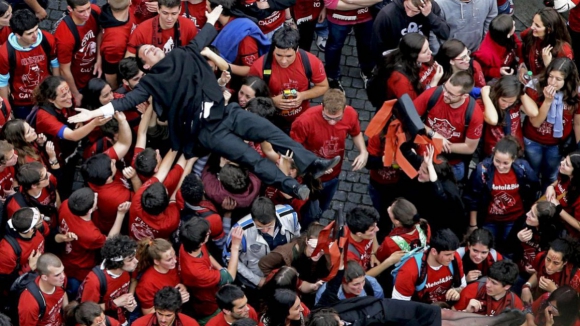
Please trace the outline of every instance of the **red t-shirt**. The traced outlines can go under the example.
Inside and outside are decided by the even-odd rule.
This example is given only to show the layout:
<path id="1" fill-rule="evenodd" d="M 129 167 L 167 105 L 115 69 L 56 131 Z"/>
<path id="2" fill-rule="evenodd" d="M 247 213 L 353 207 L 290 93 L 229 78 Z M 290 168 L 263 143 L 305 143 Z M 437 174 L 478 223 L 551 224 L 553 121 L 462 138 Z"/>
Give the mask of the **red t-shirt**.
<path id="1" fill-rule="evenodd" d="M 467 138 L 476 140 L 480 138 L 482 134 L 483 124 L 483 112 L 476 102 L 472 116 L 466 131 L 465 128 L 465 115 L 470 99 L 466 99 L 460 107 L 454 109 L 444 102 L 444 95 L 442 94 L 429 112 L 425 124 L 429 127 L 452 143 L 464 143 Z M 437 88 L 432 88 L 422 93 L 414 102 L 416 108 L 419 116 L 424 116 L 430 98 Z M 450 160 L 450 164 L 457 164 L 461 160 Z"/>
<path id="2" fill-rule="evenodd" d="M 396 70 L 394 70 L 387 81 L 387 86 L 386 90 L 387 94 L 387 99 L 398 99 L 404 94 L 408 94 L 411 99 L 415 100 L 420 93 L 417 92 L 411 83 L 407 75 Z M 422 63 L 419 73 L 419 81 L 425 89 L 431 82 L 437 70 L 438 65 L 437 61 L 432 63 Z"/>
<path id="3" fill-rule="evenodd" d="M 229 326 L 232 325 L 228 323 L 225 318 L 224 315 L 223 311 L 221 311 L 215 316 L 209 320 L 206 324 L 206 326 Z M 258 316 L 254 308 L 252 307 L 248 304 L 249 312 L 249 318 L 257 322 L 258 323 L 260 323 Z"/>
<path id="4" fill-rule="evenodd" d="M 413 247 L 411 248 L 420 247 L 420 240 L 419 233 L 413 225 L 413 230 L 412 232 L 402 227 L 397 227 L 393 229 L 385 239 L 384 239 L 376 253 L 376 256 L 379 261 L 383 261 L 395 252 L 402 250 L 395 242 L 392 238 L 392 236 L 399 236 L 409 244 Z M 427 238 L 428 243 L 431 235 L 431 231 L 428 225 Z"/>
<path id="5" fill-rule="evenodd" d="M 55 290 L 49 294 L 41 291 L 46 305 L 46 309 L 44 315 L 41 320 L 38 319 L 39 315 L 39 307 L 37 302 L 33 295 L 26 288 L 20 296 L 18 306 L 19 324 L 22 326 L 44 326 L 63 325 L 63 317 L 62 313 L 65 294 L 65 290 L 61 287 L 55 287 Z M 37 285 L 39 284 L 40 276 L 34 281 Z"/>
<path id="6" fill-rule="evenodd" d="M 19 274 L 22 274 L 31 270 L 28 261 L 29 257 L 33 251 L 44 253 L 44 237 L 38 229 L 32 238 L 28 239 L 25 239 L 18 236 L 15 238 L 20 246 L 21 250 L 20 263 L 20 269 Z M 16 267 L 17 256 L 11 246 L 5 238 L 0 241 L 0 251 L 3 255 L 0 255 L 0 274 L 9 274 L 13 272 Z"/>
<path id="7" fill-rule="evenodd" d="M 181 11 L 180 13 L 182 17 L 189 19 L 194 23 L 195 27 L 199 30 L 204 26 L 207 21 L 207 17 L 205 16 L 206 10 L 206 2 L 201 0 L 198 4 L 193 4 L 188 1 L 181 1 Z"/>
<path id="8" fill-rule="evenodd" d="M 327 8 L 327 17 L 328 21 L 338 25 L 350 25 L 361 24 L 368 21 L 372 20 L 372 16 L 370 10 L 369 12 L 369 7 L 359 9 L 349 10 L 341 11 L 343 10 L 329 9 L 330 8 L 335 8 L 335 6 L 332 6 L 328 3 L 337 3 L 337 0 L 324 0 Z"/>
<path id="9" fill-rule="evenodd" d="M 519 184 L 515 173 L 513 169 L 510 169 L 508 173 L 502 174 L 496 170 L 493 178 L 490 202 L 488 206 L 488 213 L 485 219 L 488 222 L 512 222 L 525 213 L 522 201 L 519 192 Z"/>
<path id="10" fill-rule="evenodd" d="M 179 253 L 179 263 L 181 279 L 182 283 L 188 288 L 191 297 L 190 302 L 196 315 L 201 316 L 206 316 L 210 315 L 218 309 L 217 303 L 215 298 L 215 294 L 218 290 L 221 277 L 220 271 L 214 268 L 211 263 L 209 254 L 205 245 L 202 245 L 202 253 L 200 257 L 194 257 L 189 254 L 181 247 Z"/>
<path id="11" fill-rule="evenodd" d="M 533 75 L 537 75 L 544 71 L 546 67 L 544 65 L 541 52 L 543 48 L 542 43 L 542 39 L 535 37 L 533 45 L 528 50 L 529 52 L 527 53 L 528 57 L 526 62 L 524 62 L 525 58 L 523 54 L 520 59 L 520 63 L 525 63 L 528 69 L 532 71 Z M 574 59 L 574 54 L 570 44 L 564 43 L 561 50 L 557 54 L 554 58 L 568 57 L 570 59 Z M 522 31 L 520 35 L 523 41 L 525 39 L 527 34 L 531 32 L 531 28 L 529 28 L 523 31 Z"/>
<path id="12" fill-rule="evenodd" d="M 12 32 L 10 26 L 5 26 L 0 29 L 0 45 L 5 44 L 3 43 L 7 42 L 9 36 Z"/>
<path id="13" fill-rule="evenodd" d="M 576 6 L 570 10 L 569 15 L 568 24 L 571 30 L 576 32 L 580 32 L 580 6 L 578 6 L 580 2 L 579 0 L 574 0 L 572 1 Z"/>
<path id="14" fill-rule="evenodd" d="M 80 89 L 84 88 L 90 79 L 94 77 L 93 72 L 94 65 L 97 57 L 97 46 L 96 39 L 99 32 L 99 26 L 95 17 L 91 14 L 88 21 L 81 25 L 76 25 L 81 42 L 80 46 L 77 52 L 73 53 L 75 43 L 75 39 L 67 24 L 59 24 L 55 32 L 55 36 L 58 50 L 58 60 L 61 65 L 71 63 L 71 72 L 75 80 L 76 87 Z M 101 10 L 96 4 L 92 4 L 90 8 L 100 14 Z"/>
<path id="15" fill-rule="evenodd" d="M 116 314 L 118 321 L 123 324 L 126 320 L 124 312 L 124 308 L 113 306 L 113 300 L 129 292 L 130 276 L 128 272 L 123 272 L 120 276 L 113 278 L 106 269 L 104 272 L 107 282 L 107 290 L 101 302 L 100 299 L 100 285 L 99 280 L 93 271 L 89 273 L 79 288 L 79 292 L 81 296 L 80 302 L 92 301 L 99 304 L 104 303 L 105 305 L 105 312 L 108 314 Z"/>
<path id="16" fill-rule="evenodd" d="M 564 104 L 563 119 L 563 134 L 561 138 L 555 138 L 553 135 L 553 124 L 549 123 L 546 118 L 538 128 L 535 128 L 530 121 L 529 116 L 524 119 L 523 133 L 526 138 L 544 145 L 556 145 L 565 140 L 566 140 L 571 133 L 573 128 L 573 121 L 574 115 L 578 114 L 578 109 L 570 109 L 569 105 Z M 542 104 L 539 100 L 539 96 L 537 91 L 531 88 L 526 88 L 526 94 L 536 101 L 539 108 Z"/>
<path id="17" fill-rule="evenodd" d="M 348 135 L 352 137 L 358 136 L 361 132 L 357 111 L 350 106 L 346 106 L 343 113 L 343 118 L 334 125 L 330 125 L 322 116 L 323 107 L 321 104 L 310 109 L 295 120 L 289 135 L 300 144 L 320 157 L 330 159 L 336 156 L 341 156 L 341 161 L 333 170 L 330 174 L 323 175 L 320 179 L 324 182 L 337 178 L 340 173 L 345 150 L 345 142 Z"/>
<path id="18" fill-rule="evenodd" d="M 267 17 L 258 21 L 258 26 L 263 33 L 263 34 L 267 34 L 275 30 L 279 27 L 284 23 L 285 19 L 284 10 L 280 11 L 274 11 Z M 257 0 L 242 0 L 240 5 L 250 6 L 254 4 Z"/>
<path id="19" fill-rule="evenodd" d="M 98 194 L 98 207 L 92 216 L 93 223 L 99 228 L 103 234 L 108 234 L 110 231 L 115 221 L 118 207 L 122 203 L 131 200 L 131 192 L 128 187 L 119 171 L 118 170 L 111 183 L 102 185 L 96 185 L 89 183 L 88 184 L 91 189 Z M 113 146 L 103 153 L 106 153 L 111 159 L 120 160 Z"/>
<path id="20" fill-rule="evenodd" d="M 456 310 L 461 311 L 466 309 L 471 299 L 475 299 L 481 302 L 482 309 L 476 312 L 476 314 L 493 316 L 498 315 L 506 309 L 514 309 L 523 310 L 524 308 L 523 303 L 519 297 L 515 294 L 513 294 L 508 291 L 503 298 L 496 300 L 486 294 L 485 284 L 482 285 L 478 291 L 479 282 L 473 282 L 461 291 L 459 301 L 453 306 Z M 512 296 L 514 300 L 512 302 Z"/>
<path id="21" fill-rule="evenodd" d="M 153 302 L 156 293 L 164 287 L 167 286 L 174 287 L 180 283 L 179 274 L 177 268 L 170 270 L 165 274 L 159 273 L 152 265 L 144 272 L 139 280 L 135 293 L 142 309 L 149 309 L 154 306 Z"/>
<path id="22" fill-rule="evenodd" d="M 313 20 L 316 21 L 321 12 L 324 5 L 324 2 L 320 0 L 297 0 L 295 4 L 291 9 L 293 17 L 297 25 L 300 25 L 301 23 L 308 22 Z"/>
<path id="23" fill-rule="evenodd" d="M 484 138 L 483 142 L 484 144 L 484 152 L 486 156 L 490 156 L 492 153 L 494 148 L 498 141 L 504 137 L 504 126 L 499 124 L 494 126 L 490 125 L 486 123 L 484 130 Z M 505 114 L 510 114 L 511 122 L 510 134 L 518 139 L 522 148 L 524 144 L 523 141 L 523 133 L 521 125 L 521 118 L 520 109 L 521 105 L 517 105 L 509 109 L 509 111 L 505 111 Z M 478 103 L 482 109 L 484 107 L 480 99 L 478 99 Z"/>
<path id="24" fill-rule="evenodd" d="M 130 210 L 129 225 L 129 236 L 137 240 L 141 240 L 147 238 L 161 238 L 168 239 L 174 231 L 178 228 L 180 220 L 180 211 L 184 206 L 184 201 L 180 201 L 170 202 L 166 209 L 160 215 L 152 215 L 144 211 L 142 207 L 141 200 L 143 194 L 146 189 L 153 184 L 160 181 L 155 177 L 153 177 L 144 184 L 139 189 L 132 198 L 132 202 Z M 169 173 L 163 183 L 167 190 L 169 197 L 175 191 L 184 169 L 179 165 L 175 165 Z"/>
<path id="25" fill-rule="evenodd" d="M 51 174 L 50 182 L 50 186 L 42 188 L 41 192 L 38 198 L 36 198 L 40 205 L 47 206 L 52 206 L 56 208 L 56 202 L 51 201 L 51 191 L 56 192 L 56 186 L 52 181 L 56 179 Z M 9 217 L 12 217 L 15 212 L 22 208 L 18 202 L 15 198 L 12 198 L 5 207 L 7 213 Z M 51 228 L 57 226 L 58 221 L 56 211 L 50 217 L 51 219 L 50 224 Z M 53 197 L 52 198 L 56 198 L 56 194 L 52 192 Z"/>
<path id="26" fill-rule="evenodd" d="M 358 262 L 365 270 L 369 269 L 370 265 L 370 260 L 372 251 L 373 241 L 372 239 L 364 239 L 360 242 L 354 241 L 351 236 L 349 239 L 349 247 L 347 255 L 347 260 L 354 260 Z M 357 250 L 351 250 L 351 245 Z"/>
<path id="27" fill-rule="evenodd" d="M 534 261 L 537 255 L 541 251 L 540 242 L 540 234 L 537 232 L 535 232 L 530 240 L 526 242 L 521 242 L 522 250 L 523 252 L 521 260 L 518 262 L 518 266 L 521 273 L 526 273 L 526 267 L 531 268 Z"/>
<path id="28" fill-rule="evenodd" d="M 152 313 L 141 317 L 134 321 L 131 325 L 134 326 L 154 326 L 158 325 L 157 318 L 155 313 Z M 189 326 L 199 326 L 198 322 L 194 319 L 182 313 L 178 313 L 177 318 L 181 321 L 180 325 Z M 175 321 L 172 325 L 176 325 Z"/>
<path id="29" fill-rule="evenodd" d="M 140 24 L 150 18 L 157 16 L 157 12 L 150 12 L 147 8 L 145 4 L 147 2 L 153 2 L 155 1 L 141 0 L 133 0 L 131 1 L 130 10 L 134 15 L 137 24 Z"/>
<path id="30" fill-rule="evenodd" d="M 100 49 L 103 60 L 111 64 L 116 64 L 120 62 L 120 60 L 124 58 L 131 33 L 137 28 L 137 21 L 133 14 L 129 11 L 129 19 L 122 25 L 113 27 L 103 28 L 103 35 Z"/>
<path id="31" fill-rule="evenodd" d="M 11 77 L 12 82 L 10 86 L 11 94 L 15 105 L 22 106 L 26 106 L 35 104 L 32 93 L 35 88 L 47 77 L 50 76 L 50 61 L 56 58 L 57 54 L 55 40 L 53 36 L 46 31 L 42 31 L 42 37 L 46 38 L 53 52 L 46 54 L 41 44 L 28 51 L 19 51 L 15 50 L 15 59 L 16 67 L 14 67 L 14 76 Z M 10 74 L 10 63 L 8 59 L 8 43 L 4 43 L 0 48 L 0 75 L 6 75 Z"/>
<path id="32" fill-rule="evenodd" d="M 1 171 L 0 172 L 0 193 L 2 197 L 6 197 L 5 190 L 11 189 L 13 185 L 13 183 L 15 176 L 15 171 L 14 166 L 7 167 L 7 166 Z"/>
<path id="33" fill-rule="evenodd" d="M 418 293 L 419 302 L 430 303 L 440 301 L 446 302 L 445 296 L 446 292 L 452 287 L 453 277 L 449 266 L 441 266 L 436 270 L 427 264 L 427 272 L 425 288 Z M 415 259 L 409 259 L 401 268 L 395 280 L 395 288 L 401 295 L 410 297 L 415 294 L 415 283 L 419 276 L 419 270 Z M 454 258 L 457 262 L 460 271 L 453 271 L 460 274 L 460 278 L 464 277 L 462 261 L 458 253 L 454 253 Z"/>
<path id="34" fill-rule="evenodd" d="M 545 266 L 545 262 L 546 252 L 537 255 L 534 261 L 532 267 L 536 270 L 536 274 L 538 281 L 542 277 L 552 280 L 558 287 L 568 284 L 578 292 L 580 289 L 580 270 L 575 269 L 572 264 L 568 264 L 564 265 L 562 270 L 551 275 L 548 275 Z M 537 286 L 532 293 L 535 298 L 546 292 Z M 573 275 L 571 275 L 574 269 L 577 272 Z"/>
<path id="35" fill-rule="evenodd" d="M 65 267 L 67 276 L 82 281 L 96 264 L 96 255 L 103 246 L 106 240 L 106 236 L 96 227 L 92 221 L 87 221 L 72 213 L 69 208 L 67 199 L 61 205 L 59 209 L 60 233 L 65 234 L 68 232 L 72 232 L 76 234 L 78 238 L 77 240 L 65 243 L 65 249 L 63 253 L 60 257 Z"/>
<path id="36" fill-rule="evenodd" d="M 369 172 L 371 180 L 379 184 L 386 185 L 391 184 L 395 184 L 398 182 L 401 175 L 401 170 L 393 168 L 392 166 L 386 167 L 384 166 L 378 169 L 370 169 Z M 384 154 L 384 144 L 381 143 L 380 137 L 379 133 L 371 137 L 368 142 L 367 149 L 369 155 L 381 157 L 382 158 Z"/>
<path id="37" fill-rule="evenodd" d="M 136 48 L 140 45 L 147 44 L 151 44 L 161 49 L 166 53 L 170 52 L 175 46 L 175 30 L 173 27 L 162 31 L 159 38 L 155 37 L 157 33 L 153 32 L 154 19 L 160 19 L 156 16 L 141 23 L 133 32 L 129 40 L 127 47 L 127 52 L 134 54 L 136 53 Z M 198 31 L 194 24 L 190 19 L 180 16 L 178 18 L 180 37 L 180 43 L 176 46 L 185 46 L 196 36 Z"/>
<path id="38" fill-rule="evenodd" d="M 284 90 L 288 90 L 295 89 L 299 92 L 303 92 L 309 89 L 309 83 L 305 72 L 300 53 L 296 52 L 296 60 L 288 68 L 281 68 L 278 64 L 276 60 L 272 60 L 272 74 L 268 85 L 272 95 L 276 96 L 283 93 Z M 315 56 L 310 53 L 307 53 L 311 66 L 312 74 L 311 81 L 315 84 L 323 82 L 326 78 L 326 74 L 322 62 Z M 299 107 L 285 111 L 277 110 L 277 114 L 285 118 L 288 123 L 292 123 L 297 117 L 309 108 L 309 100 L 304 100 Z M 250 69 L 249 75 L 263 78 L 263 60 L 266 60 L 264 55 L 254 62 Z"/>

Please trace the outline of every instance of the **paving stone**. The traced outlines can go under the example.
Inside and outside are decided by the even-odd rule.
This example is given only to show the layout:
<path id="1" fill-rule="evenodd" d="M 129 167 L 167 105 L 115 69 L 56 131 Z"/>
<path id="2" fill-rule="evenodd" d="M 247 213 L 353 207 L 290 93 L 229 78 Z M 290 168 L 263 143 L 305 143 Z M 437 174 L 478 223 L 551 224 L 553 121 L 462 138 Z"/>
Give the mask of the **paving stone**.
<path id="1" fill-rule="evenodd" d="M 370 121 L 370 119 L 371 115 L 369 111 L 359 110 L 358 112 L 359 116 L 359 120 L 362 121 Z"/>
<path id="2" fill-rule="evenodd" d="M 353 79 L 350 77 L 348 77 L 344 76 L 346 77 L 341 77 L 341 83 L 344 88 L 351 87 Z"/>
<path id="3" fill-rule="evenodd" d="M 352 150 L 353 150 L 354 146 L 354 144 L 352 140 L 353 139 L 347 139 L 345 143 L 345 148 L 347 151 Z"/>
<path id="4" fill-rule="evenodd" d="M 333 200 L 337 201 L 341 201 L 342 202 L 346 201 L 347 197 L 347 193 L 343 191 L 337 191 L 334 196 L 333 199 Z"/>
<path id="5" fill-rule="evenodd" d="M 356 172 L 348 172 L 346 175 L 346 180 L 354 183 L 353 188 L 353 192 L 354 190 L 358 184 L 360 178 L 360 174 Z"/>
<path id="6" fill-rule="evenodd" d="M 369 195 L 367 194 L 366 194 L 362 196 L 362 204 L 366 205 L 371 206 L 373 205 L 372 201 Z"/>
<path id="7" fill-rule="evenodd" d="M 352 183 L 344 181 L 340 181 L 338 186 L 338 190 L 340 190 L 348 192 L 352 191 Z"/>
<path id="8" fill-rule="evenodd" d="M 352 193 L 348 193 L 347 198 L 348 202 L 355 204 L 359 204 L 361 201 L 362 195 L 360 194 L 355 193 L 351 192 Z"/>
<path id="9" fill-rule="evenodd" d="M 359 183 L 355 183 L 354 185 L 353 183 L 353 192 L 362 194 L 366 194 L 367 192 L 367 186 L 363 184 Z"/>
<path id="10" fill-rule="evenodd" d="M 364 107 L 364 100 L 356 99 L 352 99 L 350 103 L 351 106 L 358 111 L 359 109 Z M 353 82 L 357 80 L 355 79 L 354 79 Z M 360 115 L 359 118 L 360 120 Z"/>

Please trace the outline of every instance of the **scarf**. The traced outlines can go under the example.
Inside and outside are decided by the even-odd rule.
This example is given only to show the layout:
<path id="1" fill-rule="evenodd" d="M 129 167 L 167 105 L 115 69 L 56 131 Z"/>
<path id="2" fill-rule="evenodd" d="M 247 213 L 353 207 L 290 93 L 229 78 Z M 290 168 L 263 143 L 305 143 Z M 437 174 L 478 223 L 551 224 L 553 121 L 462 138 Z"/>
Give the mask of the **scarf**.
<path id="1" fill-rule="evenodd" d="M 258 48 L 258 55 L 261 56 L 268 52 L 270 47 L 271 42 L 262 32 L 254 22 L 247 18 L 237 18 L 227 23 L 212 43 L 219 51 L 221 56 L 229 63 L 233 63 L 238 55 L 238 50 L 240 42 L 247 36 L 251 37 L 256 41 Z"/>
<path id="2" fill-rule="evenodd" d="M 563 92 L 556 92 L 552 103 L 548 112 L 546 122 L 553 124 L 553 138 L 561 138 L 563 135 L 563 113 L 564 109 L 563 98 Z"/>

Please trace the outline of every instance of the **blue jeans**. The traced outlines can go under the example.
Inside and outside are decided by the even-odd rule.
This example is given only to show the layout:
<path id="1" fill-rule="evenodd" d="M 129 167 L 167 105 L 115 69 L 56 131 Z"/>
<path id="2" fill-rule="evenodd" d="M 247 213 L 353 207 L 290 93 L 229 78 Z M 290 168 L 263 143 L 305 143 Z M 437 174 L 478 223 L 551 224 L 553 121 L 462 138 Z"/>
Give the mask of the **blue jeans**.
<path id="1" fill-rule="evenodd" d="M 66 291 L 68 295 L 69 300 L 76 300 L 76 299 L 78 295 L 78 290 L 82 282 L 82 281 L 76 279 L 68 276 L 67 280 L 67 284 Z"/>
<path id="2" fill-rule="evenodd" d="M 329 33 L 328 26 L 328 22 L 326 19 L 321 23 L 316 23 L 315 32 L 318 37 L 327 38 L 328 38 Z"/>
<path id="3" fill-rule="evenodd" d="M 459 182 L 463 180 L 465 175 L 465 166 L 464 162 L 460 162 L 454 165 L 451 165 L 452 170 L 455 178 L 457 182 Z"/>
<path id="4" fill-rule="evenodd" d="M 542 192 L 553 182 L 556 180 L 561 159 L 558 145 L 544 145 L 531 140 L 527 138 L 524 138 L 525 151 L 525 155 L 532 168 L 537 173 L 542 185 Z"/>
<path id="5" fill-rule="evenodd" d="M 330 206 L 330 204 L 336 192 L 338 187 L 339 181 L 338 177 L 322 183 L 323 188 L 320 192 L 319 201 L 319 205 L 322 212 L 326 211 Z"/>
<path id="6" fill-rule="evenodd" d="M 328 79 L 340 79 L 340 61 L 343 47 L 347 37 L 353 27 L 355 34 L 359 64 L 361 69 L 365 75 L 369 77 L 375 64 L 371 54 L 371 40 L 373 20 L 367 22 L 354 25 L 338 25 L 328 21 L 329 36 L 327 41 L 325 55 L 325 68 Z"/>
<path id="7" fill-rule="evenodd" d="M 502 6 L 498 6 L 498 15 L 502 14 L 506 14 L 510 15 L 513 14 L 513 2 L 509 0 L 503 5 Z"/>

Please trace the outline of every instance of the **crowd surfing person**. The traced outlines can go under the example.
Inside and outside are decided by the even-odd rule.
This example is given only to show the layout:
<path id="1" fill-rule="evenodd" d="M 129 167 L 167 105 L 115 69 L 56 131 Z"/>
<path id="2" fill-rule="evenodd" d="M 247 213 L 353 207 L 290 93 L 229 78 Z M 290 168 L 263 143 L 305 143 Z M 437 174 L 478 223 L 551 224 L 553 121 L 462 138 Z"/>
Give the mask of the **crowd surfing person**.
<path id="1" fill-rule="evenodd" d="M 578 323 L 579 297 L 580 177 L 578 86 L 580 82 L 566 25 L 558 13 L 564 0 L 535 14 L 530 29 L 518 36 L 511 15 L 495 15 L 496 0 L 475 15 L 459 10 L 466 28 L 449 23 L 450 1 L 397 0 L 385 6 L 378 0 L 354 4 L 349 1 L 251 1 L 215 0 L 209 7 L 201 0 L 111 1 L 100 8 L 86 0 L 67 0 L 68 13 L 53 35 L 37 27 L 46 14 L 40 1 L 25 0 L 32 10 L 17 10 L 21 5 L 0 1 L 0 306 L 0 324 L 40 325 L 279 326 L 325 326 L 412 323 L 437 326 L 494 325 L 566 326 Z M 383 83 L 379 91 L 394 101 L 408 94 L 422 119 L 427 137 L 441 140 L 395 138 L 388 126 L 365 142 L 363 133 L 370 116 L 352 89 L 372 85 L 371 69 L 376 59 Z M 316 23 L 330 24 L 326 66 L 309 50 Z M 348 31 L 354 27 L 361 59 L 338 60 Z M 322 209 L 338 210 L 344 197 L 361 205 L 344 207 L 345 225 Z M 400 167 L 403 156 L 418 174 L 408 176 Z M 397 163 L 385 167 L 385 156 L 395 154 Z M 365 166 L 371 171 L 368 180 L 356 171 Z M 310 107 L 310 99 L 323 97 L 322 105 Z M 571 31 L 578 14 L 576 7 L 571 12 Z M 429 30 L 439 39 L 437 46 L 428 39 Z"/>

